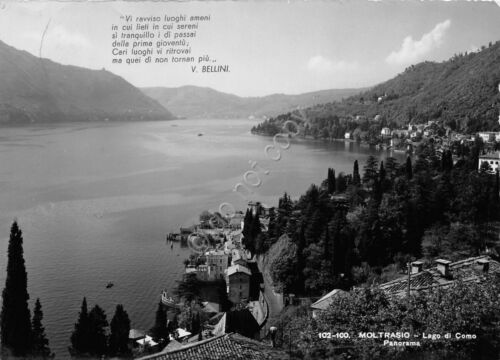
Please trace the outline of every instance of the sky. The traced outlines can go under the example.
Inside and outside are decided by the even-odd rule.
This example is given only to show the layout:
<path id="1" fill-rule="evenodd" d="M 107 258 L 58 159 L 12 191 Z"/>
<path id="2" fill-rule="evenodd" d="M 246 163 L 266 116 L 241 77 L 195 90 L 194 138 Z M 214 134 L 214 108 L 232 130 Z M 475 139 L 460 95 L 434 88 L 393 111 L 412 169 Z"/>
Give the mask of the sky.
<path id="1" fill-rule="evenodd" d="M 60 63 L 95 69 L 105 68 L 139 87 L 154 86 L 174 87 L 186 85 L 204 86 L 241 96 L 260 96 L 276 93 L 294 94 L 333 88 L 353 88 L 370 86 L 394 77 L 408 66 L 423 61 L 443 61 L 460 52 L 475 51 L 483 45 L 500 40 L 500 7 L 493 2 L 437 1 L 265 1 L 103 2 L 24 2 L 0 0 L 0 40 L 16 48 Z M 204 64 L 112 64 L 112 24 L 122 26 L 125 22 L 120 16 L 174 16 L 179 14 L 192 15 L 210 15 L 210 21 L 199 24 L 196 38 L 190 40 L 194 57 L 209 55 L 213 65 L 229 65 L 230 72 L 222 73 L 193 72 L 191 66 L 200 66 Z"/>

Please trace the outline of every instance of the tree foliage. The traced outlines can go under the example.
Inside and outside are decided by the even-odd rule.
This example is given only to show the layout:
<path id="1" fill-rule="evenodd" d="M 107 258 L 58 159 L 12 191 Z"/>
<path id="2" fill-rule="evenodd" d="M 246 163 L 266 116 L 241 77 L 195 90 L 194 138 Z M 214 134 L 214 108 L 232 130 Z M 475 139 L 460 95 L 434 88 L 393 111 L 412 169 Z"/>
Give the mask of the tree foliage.
<path id="1" fill-rule="evenodd" d="M 130 355 L 130 351 L 128 345 L 130 326 L 130 320 L 128 315 L 126 311 L 124 310 L 123 305 L 120 304 L 116 306 L 115 313 L 112 319 L 110 324 L 109 347 L 109 354 L 112 356 L 126 356 Z"/>
<path id="2" fill-rule="evenodd" d="M 81 354 L 87 353 L 90 345 L 89 342 L 90 341 L 89 334 L 89 317 L 87 303 L 85 296 L 82 301 L 81 309 L 79 313 L 78 319 L 74 326 L 74 329 L 71 336 L 71 344 L 70 353 Z"/>
<path id="3" fill-rule="evenodd" d="M 39 298 L 37 298 L 34 309 L 33 313 L 32 326 L 32 355 L 36 358 L 44 359 L 51 358 L 55 355 L 51 353 L 49 346 L 49 342 L 47 338 L 45 333 L 45 329 L 42 324 L 43 316 L 42 307 Z"/>
<path id="4" fill-rule="evenodd" d="M 439 288 L 401 298 L 388 298 L 381 290 L 367 288 L 350 291 L 337 297 L 326 311 L 320 312 L 316 320 L 311 320 L 308 313 L 299 314 L 290 324 L 282 323 L 281 331 L 286 343 L 286 333 L 293 331 L 294 342 L 289 343 L 297 357 L 304 358 L 404 359 L 413 356 L 417 358 L 439 358 L 470 359 L 474 358 L 495 359 L 500 350 L 500 342 L 497 334 L 500 329 L 500 281 L 497 275 L 490 275 L 483 283 L 457 282 L 449 288 Z M 360 332 L 407 332 L 413 335 L 409 341 L 420 341 L 420 347 L 406 347 L 404 351 L 397 347 L 383 346 L 383 339 L 365 339 L 357 337 Z M 323 339 L 317 335 L 322 332 L 341 333 L 347 332 L 352 335 L 347 339 Z M 423 333 L 430 334 L 442 334 L 441 339 L 429 340 L 421 338 Z M 476 339 L 460 340 L 456 338 L 456 333 L 476 335 Z M 443 339 L 446 333 L 452 334 L 451 339 Z M 295 321 L 301 325 L 298 330 L 294 325 Z M 407 341 L 407 339 L 394 339 L 398 341 Z"/>
<path id="5" fill-rule="evenodd" d="M 319 186 L 313 185 L 296 201 L 292 201 L 286 193 L 279 201 L 278 216 L 273 234 L 268 243 L 273 244 L 282 234 L 287 234 L 295 246 L 272 266 L 272 277 L 285 292 L 321 295 L 335 287 L 346 288 L 359 284 L 360 279 L 381 281 L 384 269 L 394 264 L 394 272 L 405 262 L 400 259 L 444 257 L 454 260 L 468 256 L 475 256 L 495 246 L 496 239 L 489 224 L 500 220 L 500 204 L 498 192 L 498 176 L 482 171 L 477 172 L 477 162 L 471 159 L 476 151 L 466 152 L 456 163 L 450 162 L 449 153 L 439 157 L 432 142 L 424 142 L 418 147 L 416 159 L 409 158 L 401 166 L 392 157 L 381 163 L 371 155 L 365 164 L 362 185 L 355 182 L 356 165 L 352 176 L 346 175 L 340 183 L 337 178 L 335 195 L 330 193 L 328 178 Z M 365 262 L 373 275 L 363 276 L 359 270 Z"/>
<path id="6" fill-rule="evenodd" d="M 1 330 L 1 338 L 2 350 L 10 351 L 15 356 L 23 356 L 30 353 L 32 348 L 31 317 L 28 302 L 29 297 L 27 289 L 27 273 L 25 265 L 22 232 L 15 220 L 11 226 L 11 230 L 8 248 L 7 271 L 5 286 L 2 293 Z"/>
<path id="7" fill-rule="evenodd" d="M 167 313 L 165 308 L 161 302 L 159 302 L 155 316 L 155 322 L 153 326 L 150 331 L 154 340 L 159 342 L 160 340 L 164 342 L 169 340 L 169 334 L 167 324 Z"/>

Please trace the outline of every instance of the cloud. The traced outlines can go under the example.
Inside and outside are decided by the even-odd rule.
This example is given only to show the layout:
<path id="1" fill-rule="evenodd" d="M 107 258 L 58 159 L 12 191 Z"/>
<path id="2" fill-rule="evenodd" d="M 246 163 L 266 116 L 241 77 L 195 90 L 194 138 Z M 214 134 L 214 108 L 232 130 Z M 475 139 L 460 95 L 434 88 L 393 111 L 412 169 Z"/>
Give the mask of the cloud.
<path id="1" fill-rule="evenodd" d="M 331 60 L 320 55 L 311 57 L 308 61 L 307 66 L 308 70 L 317 72 L 322 73 L 329 73 L 345 71 L 350 71 L 354 70 L 358 68 L 358 64 L 355 62 L 347 62 L 342 60 L 336 61 L 338 60 Z"/>
<path id="2" fill-rule="evenodd" d="M 405 38 L 401 47 L 398 51 L 394 51 L 389 54 L 386 59 L 386 62 L 390 64 L 408 64 L 422 59 L 423 57 L 434 49 L 438 48 L 442 44 L 443 38 L 451 25 L 451 21 L 449 19 L 437 24 L 430 32 L 423 35 L 420 40 L 414 40 L 410 35 Z"/>

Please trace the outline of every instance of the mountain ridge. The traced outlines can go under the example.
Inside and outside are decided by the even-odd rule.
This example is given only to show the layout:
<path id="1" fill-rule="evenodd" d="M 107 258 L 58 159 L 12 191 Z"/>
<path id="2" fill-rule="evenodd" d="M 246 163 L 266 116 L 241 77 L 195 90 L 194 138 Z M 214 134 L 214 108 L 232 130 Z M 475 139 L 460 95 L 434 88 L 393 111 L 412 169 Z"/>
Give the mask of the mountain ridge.
<path id="1" fill-rule="evenodd" d="M 62 65 L 51 60 L 37 57 L 24 50 L 19 50 L 0 41 L 0 110 L 0 124 L 47 123 L 82 121 L 153 120 L 169 120 L 175 118 L 171 113 L 154 100 L 146 96 L 138 89 L 121 77 L 105 70 L 93 70 L 71 65 Z"/>
<path id="2" fill-rule="evenodd" d="M 151 97 L 170 110 L 177 116 L 199 118 L 220 117 L 224 118 L 231 117 L 250 117 L 273 116 L 285 111 L 289 111 L 299 107 L 309 106 L 326 101 L 338 100 L 366 89 L 331 89 L 309 92 L 293 95 L 277 93 L 264 96 L 243 97 L 219 91 L 209 87 L 202 87 L 191 85 L 176 87 L 146 87 L 141 89 L 145 94 Z"/>

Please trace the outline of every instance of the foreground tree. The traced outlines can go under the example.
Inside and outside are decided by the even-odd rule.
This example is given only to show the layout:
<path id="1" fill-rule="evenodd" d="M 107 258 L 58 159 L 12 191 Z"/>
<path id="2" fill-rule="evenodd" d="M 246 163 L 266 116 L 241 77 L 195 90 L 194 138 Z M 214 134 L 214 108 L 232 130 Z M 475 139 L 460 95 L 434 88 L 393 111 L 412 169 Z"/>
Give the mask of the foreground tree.
<path id="1" fill-rule="evenodd" d="M 360 185 L 361 181 L 360 175 L 359 172 L 359 168 L 358 161 L 356 160 L 354 161 L 353 170 L 353 184 L 357 186 L 358 185 Z"/>
<path id="2" fill-rule="evenodd" d="M 107 342 L 106 327 L 108 326 L 108 322 L 106 318 L 106 315 L 103 309 L 96 304 L 89 313 L 89 354 L 93 356 L 101 356 L 107 354 Z"/>
<path id="3" fill-rule="evenodd" d="M 168 337 L 167 318 L 167 314 L 165 308 L 161 302 L 159 302 L 155 317 L 155 323 L 153 327 L 152 327 L 150 331 L 154 340 L 158 341 L 161 339 L 168 340 L 169 336 Z"/>
<path id="4" fill-rule="evenodd" d="M 39 298 L 37 298 L 34 309 L 33 313 L 32 328 L 32 355 L 36 358 L 45 359 L 50 358 L 54 356 L 51 352 L 49 346 L 49 342 L 46 336 L 44 328 L 42 324 L 43 314 L 41 304 Z"/>
<path id="5" fill-rule="evenodd" d="M 109 354 L 112 356 L 126 356 L 130 354 L 130 351 L 128 347 L 128 339 L 130 328 L 130 320 L 128 315 L 126 311 L 124 310 L 123 305 L 120 304 L 116 306 L 115 313 L 111 321 L 110 326 L 111 333 L 109 339 Z"/>
<path id="6" fill-rule="evenodd" d="M 1 328 L 1 339 L 2 351 L 9 351 L 15 356 L 23 356 L 30 353 L 32 346 L 32 342 L 30 312 L 28 306 L 27 275 L 23 253 L 23 242 L 22 231 L 18 226 L 17 221 L 14 221 L 11 227 L 11 231 L 8 248 L 7 276 L 2 295 Z"/>
<path id="7" fill-rule="evenodd" d="M 88 352 L 89 346 L 89 318 L 87 306 L 86 298 L 84 297 L 82 302 L 81 309 L 77 323 L 75 323 L 73 332 L 71 336 L 71 344 L 70 353 L 75 354 L 83 354 Z"/>

